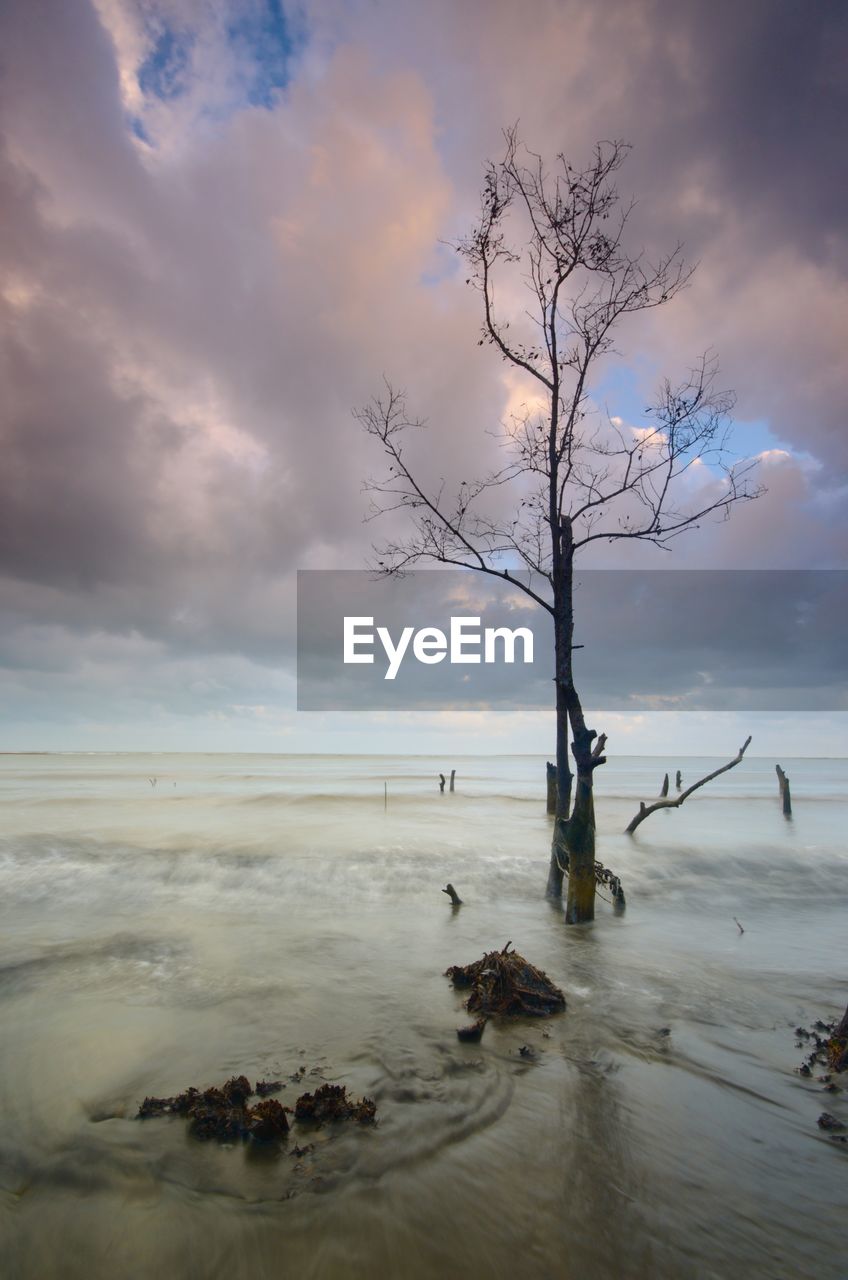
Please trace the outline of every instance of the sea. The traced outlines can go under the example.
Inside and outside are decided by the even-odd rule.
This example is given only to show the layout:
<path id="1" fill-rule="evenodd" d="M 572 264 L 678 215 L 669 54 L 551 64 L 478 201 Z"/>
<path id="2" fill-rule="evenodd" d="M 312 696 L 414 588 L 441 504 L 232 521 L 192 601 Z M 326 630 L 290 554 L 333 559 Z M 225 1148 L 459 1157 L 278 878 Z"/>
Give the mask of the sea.
<path id="1" fill-rule="evenodd" d="M 676 809 L 655 813 L 630 837 L 623 831 L 641 801 L 656 798 L 666 771 L 689 784 L 724 761 L 692 758 L 613 758 L 597 775 L 598 857 L 623 881 L 626 910 L 599 894 L 594 924 L 567 928 L 561 907 L 544 899 L 551 832 L 543 758 L 201 754 L 5 754 L 0 771 L 0 1270 L 14 1280 L 436 1280 L 631 1280 L 838 1280 L 848 1275 L 848 1146 L 817 1124 L 824 1111 L 848 1126 L 847 1095 L 797 1071 L 806 1053 L 794 1029 L 841 1015 L 848 1002 L 848 759 L 781 759 L 790 781 L 794 813 L 783 816 L 773 760 L 747 756 Z M 136 1119 L 140 1101 L 242 1075 L 283 1081 L 282 1103 L 330 1081 L 377 1102 L 376 1125 L 293 1126 L 287 1142 L 273 1148 L 196 1141 L 181 1118 Z M 460 1043 L 455 1032 L 471 1020 L 444 970 L 510 944 L 565 991 L 567 1011 L 549 1019 L 491 1020 L 479 1044 Z M 455 792 L 439 790 L 438 775 L 456 769 Z M 455 909 L 441 890 L 450 881 L 464 902 Z"/>

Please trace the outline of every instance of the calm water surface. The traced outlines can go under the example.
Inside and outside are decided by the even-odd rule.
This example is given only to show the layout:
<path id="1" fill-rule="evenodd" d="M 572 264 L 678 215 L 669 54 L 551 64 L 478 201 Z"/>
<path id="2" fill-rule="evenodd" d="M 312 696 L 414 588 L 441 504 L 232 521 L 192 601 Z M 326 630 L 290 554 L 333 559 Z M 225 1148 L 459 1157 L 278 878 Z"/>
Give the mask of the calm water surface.
<path id="1" fill-rule="evenodd" d="M 595 925 L 572 930 L 543 898 L 550 827 L 544 812 L 544 761 L 533 758 L 416 758 L 181 755 L 37 755 L 0 757 L 0 1039 L 2 1090 L 0 1222 L 8 1275 L 20 1280 L 397 1277 L 561 1277 L 566 1280 L 759 1277 L 844 1278 L 848 1153 L 816 1128 L 825 1108 L 848 1122 L 848 1101 L 798 1077 L 793 1028 L 846 1007 L 848 761 L 782 761 L 793 783 L 794 819 L 781 815 L 772 761 L 748 759 L 675 812 L 653 816 L 632 839 L 621 834 L 641 799 L 655 796 L 666 767 L 692 781 L 720 761 L 626 759 L 610 762 L 598 779 L 599 856 L 623 878 L 629 906 L 621 918 L 601 900 Z M 182 1121 L 134 1121 L 141 1097 L 221 1081 L 233 1073 L 286 1077 L 304 1064 L 311 1086 L 329 1079 L 377 1099 L 378 1127 L 319 1134 L 306 1157 L 203 1145 L 188 1139 Z M 489 1025 L 481 1045 L 460 1045 L 454 1029 L 468 1019 L 442 971 L 510 941 L 560 984 L 568 997 L 567 1013 L 544 1024 Z M 439 796 L 436 773 L 457 766 L 457 794 Z M 454 913 L 439 889 L 451 879 L 466 902 Z"/>

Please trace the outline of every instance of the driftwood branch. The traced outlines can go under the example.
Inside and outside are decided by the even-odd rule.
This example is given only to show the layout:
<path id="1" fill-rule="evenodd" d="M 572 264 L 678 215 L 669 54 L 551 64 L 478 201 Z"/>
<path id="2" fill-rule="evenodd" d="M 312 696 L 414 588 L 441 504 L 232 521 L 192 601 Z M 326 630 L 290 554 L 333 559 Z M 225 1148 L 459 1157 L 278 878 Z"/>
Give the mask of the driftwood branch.
<path id="1" fill-rule="evenodd" d="M 750 735 L 740 748 L 736 756 L 726 764 L 700 779 L 674 798 L 664 797 L 649 805 L 641 802 L 639 811 L 630 822 L 626 829 L 626 834 L 632 834 L 641 823 L 656 810 L 679 807 L 694 792 L 723 773 L 731 769 L 740 763 L 752 739 Z"/>

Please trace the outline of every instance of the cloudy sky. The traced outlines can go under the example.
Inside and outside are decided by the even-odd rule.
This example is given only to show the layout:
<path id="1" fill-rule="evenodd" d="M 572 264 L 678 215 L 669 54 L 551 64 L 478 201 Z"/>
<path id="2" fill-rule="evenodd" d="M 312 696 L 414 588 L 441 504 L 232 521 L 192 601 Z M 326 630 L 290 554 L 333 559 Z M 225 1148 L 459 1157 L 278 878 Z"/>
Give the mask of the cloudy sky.
<path id="1" fill-rule="evenodd" d="M 698 269 L 690 289 L 625 333 L 621 358 L 593 389 L 598 405 L 636 426 L 659 376 L 679 374 L 708 346 L 719 352 L 723 384 L 736 389 L 734 446 L 740 457 L 758 457 L 768 495 L 676 543 L 672 555 L 646 549 L 638 564 L 683 568 L 845 569 L 848 538 L 848 172 L 848 8 L 831 0 L 531 0 L 522 7 L 504 0 L 361 0 L 6 0 L 0 13 L 0 308 L 2 379 L 0 410 L 0 749 L 421 750 L 551 750 L 553 729 L 541 708 L 367 715 L 295 712 L 295 573 L 300 568 L 362 568 L 375 535 L 360 484 L 380 463 L 352 414 L 390 374 L 429 423 L 426 463 L 450 476 L 487 469 L 496 430 L 524 389 L 478 340 L 477 300 L 448 245 L 474 221 L 485 160 L 502 152 L 502 130 L 516 121 L 533 150 L 585 162 L 596 139 L 624 138 L 634 146 L 618 185 L 638 200 L 633 233 L 651 251 L 682 241 Z M 754 723 L 756 752 L 847 754 L 844 717 L 698 715 L 619 713 L 604 724 L 618 750 L 734 750 Z M 598 551 L 590 566 L 624 566 L 620 551 Z"/>

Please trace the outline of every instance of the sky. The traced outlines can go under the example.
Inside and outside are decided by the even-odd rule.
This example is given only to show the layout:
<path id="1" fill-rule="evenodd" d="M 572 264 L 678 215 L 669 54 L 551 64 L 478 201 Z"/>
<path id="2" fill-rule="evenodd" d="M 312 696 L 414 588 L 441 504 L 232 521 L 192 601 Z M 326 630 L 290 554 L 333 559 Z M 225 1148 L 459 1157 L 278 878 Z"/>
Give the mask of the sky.
<path id="1" fill-rule="evenodd" d="M 399 530 L 398 515 L 376 530 L 361 484 L 381 463 L 353 414 L 390 376 L 429 425 L 420 465 L 451 480 L 488 469 L 498 428 L 528 389 L 479 341 L 479 304 L 450 245 L 474 223 L 486 161 L 503 153 L 503 130 L 516 123 L 532 150 L 585 163 L 598 139 L 622 138 L 633 146 L 617 184 L 637 201 L 631 232 L 651 255 L 682 241 L 696 275 L 674 302 L 628 327 L 592 389 L 593 403 L 635 429 L 659 378 L 683 373 L 707 347 L 718 352 L 722 383 L 736 391 L 734 451 L 758 460 L 765 496 L 679 539 L 671 552 L 593 548 L 587 568 L 845 569 L 848 546 L 848 172 L 848 8 L 830 0 L 698 0 L 466 0 L 307 0 L 7 0 L 0 11 L 0 459 L 0 750 L 552 751 L 553 717 L 544 706 L 418 711 L 296 712 L 296 574 L 299 569 L 363 569 L 375 538 Z M 845 713 L 644 712 L 624 709 L 605 716 L 610 751 L 733 754 L 749 731 L 754 754 L 848 754 Z"/>

